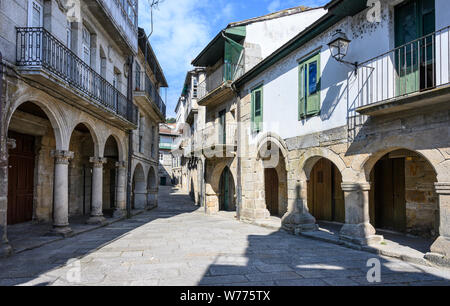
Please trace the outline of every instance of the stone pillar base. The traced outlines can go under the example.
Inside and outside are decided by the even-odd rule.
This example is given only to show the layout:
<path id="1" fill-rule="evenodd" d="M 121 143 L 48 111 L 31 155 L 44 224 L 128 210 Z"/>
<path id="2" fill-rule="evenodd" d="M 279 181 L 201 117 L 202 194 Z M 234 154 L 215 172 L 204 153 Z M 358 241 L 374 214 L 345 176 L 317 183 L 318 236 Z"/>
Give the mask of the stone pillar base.
<path id="1" fill-rule="evenodd" d="M 448 267 L 450 266 L 450 238 L 448 237 L 440 236 L 433 244 L 431 247 L 431 252 L 425 255 L 425 259 L 426 259 L 438 265 Z"/>
<path id="2" fill-rule="evenodd" d="M 5 258 L 9 257 L 13 254 L 13 250 L 11 246 L 8 244 L 3 244 L 1 245 L 0 246 L 0 258 Z"/>
<path id="3" fill-rule="evenodd" d="M 121 209 L 116 209 L 114 212 L 113 217 L 116 218 L 122 218 L 126 216 L 126 211 Z"/>
<path id="4" fill-rule="evenodd" d="M 259 221 L 266 220 L 270 218 L 270 212 L 266 209 L 253 209 L 243 208 L 240 213 L 240 218 L 241 220 L 252 221 Z"/>
<path id="5" fill-rule="evenodd" d="M 287 230 L 287 231 L 297 235 L 302 232 L 309 232 L 318 230 L 318 226 L 315 219 L 311 214 L 307 213 L 302 214 L 298 212 L 288 212 L 282 219 L 282 225 L 283 229 Z"/>
<path id="6" fill-rule="evenodd" d="M 375 235 L 376 231 L 370 223 L 363 223 L 361 224 L 344 224 L 341 230 L 340 235 L 340 239 L 345 242 L 349 242 L 357 245 L 364 246 L 368 246 L 382 242 L 384 239 L 384 237 L 380 235 Z"/>
<path id="7" fill-rule="evenodd" d="M 54 226 L 52 230 L 46 235 L 49 236 L 61 236 L 65 238 L 74 236 L 73 235 L 73 232 L 71 228 L 68 226 Z"/>
<path id="8" fill-rule="evenodd" d="M 91 216 L 86 223 L 90 225 L 101 225 L 105 224 L 106 220 L 103 216 Z"/>

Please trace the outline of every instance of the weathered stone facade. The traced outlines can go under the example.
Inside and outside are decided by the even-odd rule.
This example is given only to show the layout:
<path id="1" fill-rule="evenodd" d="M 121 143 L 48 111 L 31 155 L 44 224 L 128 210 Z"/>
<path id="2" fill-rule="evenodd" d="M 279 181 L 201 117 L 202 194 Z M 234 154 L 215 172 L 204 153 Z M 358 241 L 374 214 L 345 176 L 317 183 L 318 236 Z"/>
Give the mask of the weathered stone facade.
<path id="1" fill-rule="evenodd" d="M 1 144 L 2 160 L 0 206 L 0 256 L 9 255 L 11 251 L 6 234 L 7 225 L 30 221 L 54 224 L 52 234 L 67 236 L 71 234 L 69 218 L 86 216 L 88 224 L 102 224 L 108 216 L 124 216 L 127 209 L 127 187 L 128 177 L 132 178 L 135 169 L 140 168 L 144 173 L 143 204 L 137 208 L 152 208 L 157 205 L 158 179 L 158 158 L 157 154 L 158 124 L 165 120 L 165 106 L 163 102 L 152 97 L 133 99 L 134 86 L 140 78 L 133 72 L 138 65 L 147 69 L 146 73 L 157 88 L 167 86 L 161 68 L 149 65 L 138 48 L 137 14 L 121 15 L 122 4 L 116 1 L 106 3 L 81 1 L 71 9 L 63 5 L 61 1 L 16 0 L 0 3 L 0 17 L 8 21 L 0 32 L 0 51 L 5 55 L 1 64 L 3 74 Z M 59 50 L 50 53 L 46 47 L 50 43 Z M 130 12 L 137 12 L 137 4 L 130 4 Z M 130 190 L 130 197 L 136 200 L 136 191 Z M 153 56 L 152 63 L 158 63 L 153 51 L 148 56 Z"/>

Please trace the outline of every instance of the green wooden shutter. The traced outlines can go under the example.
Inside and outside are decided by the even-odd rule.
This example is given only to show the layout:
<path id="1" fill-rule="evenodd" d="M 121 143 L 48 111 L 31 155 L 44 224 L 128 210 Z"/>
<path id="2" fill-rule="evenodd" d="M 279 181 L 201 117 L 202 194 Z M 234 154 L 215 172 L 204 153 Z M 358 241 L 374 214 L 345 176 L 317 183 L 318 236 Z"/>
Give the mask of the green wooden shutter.
<path id="1" fill-rule="evenodd" d="M 236 42 L 230 39 L 226 39 L 225 42 L 225 58 L 224 81 L 232 81 L 234 77 L 234 74 L 240 58 L 242 52 L 244 48 L 243 46 Z"/>
<path id="2" fill-rule="evenodd" d="M 259 132 L 262 130 L 263 114 L 263 94 L 262 87 L 253 90 L 252 93 L 251 114 L 252 128 L 252 132 Z"/>
<path id="3" fill-rule="evenodd" d="M 303 64 L 301 64 L 299 68 L 299 120 L 302 120 L 306 115 L 306 92 L 305 90 L 307 86 L 307 80 L 305 67 L 307 67 Z"/>
<path id="4" fill-rule="evenodd" d="M 321 80 L 320 53 L 311 57 L 305 61 L 300 64 L 299 73 L 299 121 L 307 116 L 311 116 L 316 115 L 320 113 L 320 102 Z"/>

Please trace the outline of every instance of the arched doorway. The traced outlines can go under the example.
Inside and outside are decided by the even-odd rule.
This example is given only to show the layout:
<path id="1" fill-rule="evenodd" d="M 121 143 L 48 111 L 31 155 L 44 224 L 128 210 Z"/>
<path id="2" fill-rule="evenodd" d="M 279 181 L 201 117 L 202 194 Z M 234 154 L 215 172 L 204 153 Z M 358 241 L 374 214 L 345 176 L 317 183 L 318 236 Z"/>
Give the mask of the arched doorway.
<path id="1" fill-rule="evenodd" d="M 279 216 L 279 183 L 277 171 L 273 168 L 268 168 L 264 170 L 265 184 L 265 188 L 266 206 L 272 216 Z"/>
<path id="2" fill-rule="evenodd" d="M 439 234 L 439 216 L 438 197 L 435 191 L 434 185 L 437 181 L 436 174 L 432 166 L 423 156 L 412 151 L 400 149 L 390 152 L 377 161 L 371 171 L 370 178 L 372 185 L 370 193 L 370 219 L 373 226 L 379 229 L 385 229 L 431 239 L 436 238 Z"/>
<path id="3" fill-rule="evenodd" d="M 116 203 L 116 194 L 118 174 L 117 172 L 116 163 L 119 162 L 119 148 L 118 144 L 116 140 L 112 135 L 107 140 L 104 151 L 104 156 L 107 160 L 103 167 L 103 210 L 106 215 L 113 216 L 114 211 L 117 207 Z"/>
<path id="4" fill-rule="evenodd" d="M 223 170 L 221 177 L 219 185 L 220 190 L 219 205 L 219 209 L 222 211 L 236 211 L 235 190 L 234 180 L 231 172 L 228 166 Z"/>
<path id="5" fill-rule="evenodd" d="M 9 148 L 8 191 L 7 224 L 12 225 L 27 222 L 35 219 L 39 221 L 50 221 L 52 218 L 53 206 L 53 192 L 54 160 L 51 156 L 51 151 L 56 149 L 56 141 L 54 131 L 52 124 L 43 109 L 36 104 L 31 102 L 26 102 L 19 106 L 12 116 L 8 128 L 8 138 L 15 141 L 15 147 Z"/>
<path id="6" fill-rule="evenodd" d="M 71 162 L 69 169 L 69 215 L 90 215 L 92 210 L 93 176 L 93 166 L 89 159 L 95 156 L 95 145 L 94 138 L 90 130 L 86 124 L 80 123 L 75 128 L 72 133 L 69 148 L 70 152 L 74 152 L 74 158 Z"/>
<path id="7" fill-rule="evenodd" d="M 138 164 L 135 169 L 133 176 L 132 187 L 133 192 L 132 195 L 132 209 L 145 209 L 147 205 L 147 187 L 146 183 L 144 170 L 141 164 Z"/>
<path id="8" fill-rule="evenodd" d="M 344 193 L 341 186 L 342 182 L 342 177 L 338 168 L 329 160 L 325 158 L 320 158 L 315 164 L 311 171 L 307 189 L 307 202 L 310 213 L 319 221 L 328 221 L 341 223 L 345 223 L 345 202 Z"/>
<path id="9" fill-rule="evenodd" d="M 283 152 L 277 144 L 272 141 L 268 141 L 261 146 L 259 150 L 259 157 L 261 158 L 264 171 L 265 201 L 266 207 L 271 216 L 282 217 L 287 211 L 288 190 L 287 189 L 287 175 L 285 158 Z"/>

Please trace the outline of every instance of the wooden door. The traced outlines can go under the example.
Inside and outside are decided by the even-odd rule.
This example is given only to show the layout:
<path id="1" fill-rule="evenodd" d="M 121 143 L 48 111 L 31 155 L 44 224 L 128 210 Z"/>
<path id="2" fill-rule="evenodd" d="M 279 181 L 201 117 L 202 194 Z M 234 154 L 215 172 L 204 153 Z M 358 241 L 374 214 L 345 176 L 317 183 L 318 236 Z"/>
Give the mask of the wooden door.
<path id="1" fill-rule="evenodd" d="M 435 5 L 434 0 L 409 0 L 395 7 L 395 41 L 397 49 L 394 54 L 396 65 L 397 76 L 396 83 L 396 91 L 397 95 L 404 95 L 434 86 L 434 53 L 432 36 L 416 42 L 417 39 L 432 33 L 435 31 Z"/>
<path id="2" fill-rule="evenodd" d="M 406 231 L 406 209 L 405 186 L 405 158 L 398 158 L 392 159 L 386 158 L 381 160 L 376 164 L 374 174 L 375 172 L 375 221 L 376 227 L 386 229 L 402 232 Z"/>
<path id="3" fill-rule="evenodd" d="M 8 174 L 8 212 L 7 216 L 8 225 L 16 224 L 31 221 L 33 216 L 34 181 L 35 151 L 35 138 L 32 136 L 11 132 L 10 131 L 8 137 L 16 140 L 16 148 L 9 151 L 9 166 L 10 166 Z"/>
<path id="4" fill-rule="evenodd" d="M 272 216 L 279 216 L 279 184 L 278 175 L 275 169 L 271 168 L 269 169 L 265 169 L 265 192 L 266 206 Z"/>
<path id="5" fill-rule="evenodd" d="M 331 169 L 332 163 L 325 159 L 320 159 L 316 164 L 313 169 L 311 173 L 310 180 L 308 186 L 308 202 L 311 203 L 311 211 L 313 215 L 317 220 L 332 221 L 332 188 Z"/>

